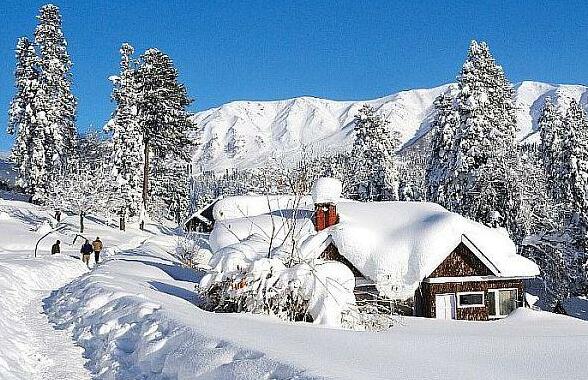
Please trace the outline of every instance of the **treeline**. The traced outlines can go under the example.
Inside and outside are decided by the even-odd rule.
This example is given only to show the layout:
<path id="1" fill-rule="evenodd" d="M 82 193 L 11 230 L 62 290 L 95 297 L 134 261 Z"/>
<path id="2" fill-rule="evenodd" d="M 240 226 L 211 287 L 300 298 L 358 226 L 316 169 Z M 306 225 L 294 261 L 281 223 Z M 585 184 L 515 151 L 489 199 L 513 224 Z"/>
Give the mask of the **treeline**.
<path id="1" fill-rule="evenodd" d="M 76 126 L 77 101 L 72 92 L 72 64 L 62 30 L 62 20 L 58 7 L 50 4 L 40 8 L 34 42 L 25 37 L 19 39 L 16 47 L 15 94 L 10 106 L 7 133 L 16 135 L 10 158 L 18 168 L 18 184 L 36 203 L 84 214 L 91 211 L 109 212 L 118 216 L 123 229 L 128 218 L 144 220 L 147 214 L 171 218 L 179 221 L 187 206 L 188 192 L 187 170 L 191 145 L 188 135 L 192 127 L 186 107 L 193 101 L 188 97 L 186 88 L 178 81 L 178 72 L 169 56 L 156 49 L 149 49 L 136 58 L 132 45 L 123 44 L 121 48 L 120 74 L 109 77 L 113 84 L 112 98 L 116 107 L 102 134 L 94 133 L 85 136 L 78 133 Z"/>

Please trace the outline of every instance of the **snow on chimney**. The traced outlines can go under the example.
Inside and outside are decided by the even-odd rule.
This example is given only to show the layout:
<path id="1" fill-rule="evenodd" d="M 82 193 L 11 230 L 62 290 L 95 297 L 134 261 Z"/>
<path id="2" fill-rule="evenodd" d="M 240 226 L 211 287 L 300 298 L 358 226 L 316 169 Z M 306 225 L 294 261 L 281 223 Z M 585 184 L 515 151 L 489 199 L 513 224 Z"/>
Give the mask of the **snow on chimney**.
<path id="1" fill-rule="evenodd" d="M 336 209 L 336 205 L 341 197 L 342 185 L 338 179 L 324 177 L 317 179 L 312 190 L 312 196 L 315 207 L 314 223 L 316 231 L 320 231 L 337 223 L 339 218 Z"/>

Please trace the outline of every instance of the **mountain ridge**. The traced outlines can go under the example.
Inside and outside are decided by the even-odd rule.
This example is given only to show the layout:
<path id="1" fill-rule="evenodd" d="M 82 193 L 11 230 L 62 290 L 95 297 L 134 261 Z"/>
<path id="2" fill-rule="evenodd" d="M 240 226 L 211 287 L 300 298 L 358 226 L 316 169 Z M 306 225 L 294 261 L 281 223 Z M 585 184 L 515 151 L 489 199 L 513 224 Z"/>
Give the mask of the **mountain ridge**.
<path id="1" fill-rule="evenodd" d="M 363 104 L 370 104 L 390 122 L 390 126 L 400 131 L 402 148 L 407 147 L 429 132 L 434 113 L 433 100 L 452 84 L 445 84 L 435 87 L 402 91 L 379 98 L 366 100 L 332 100 L 309 96 L 304 96 L 286 99 L 265 101 L 239 100 L 196 113 L 192 118 L 199 130 L 195 138 L 198 144 L 192 158 L 197 171 L 223 171 L 227 169 L 243 169 L 261 166 L 272 157 L 284 157 L 295 162 L 303 148 L 319 155 L 334 153 L 349 149 L 353 141 L 353 118 Z M 558 106 L 566 108 L 571 98 L 578 100 L 585 106 L 588 102 L 588 87 L 581 85 L 555 84 L 532 81 L 523 81 L 514 85 L 519 140 L 527 143 L 536 141 L 537 120 L 546 97 L 550 95 Z"/>

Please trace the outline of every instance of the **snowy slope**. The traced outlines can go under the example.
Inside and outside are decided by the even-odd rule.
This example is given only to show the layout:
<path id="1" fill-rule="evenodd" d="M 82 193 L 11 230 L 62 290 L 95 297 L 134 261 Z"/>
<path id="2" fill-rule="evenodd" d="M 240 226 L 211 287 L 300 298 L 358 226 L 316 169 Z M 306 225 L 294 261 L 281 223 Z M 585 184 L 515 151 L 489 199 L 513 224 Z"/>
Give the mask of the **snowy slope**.
<path id="1" fill-rule="evenodd" d="M 29 203 L 0 199 L 0 342 L 0 380 L 29 379 L 33 380 L 56 379 L 80 380 L 90 378 L 90 374 L 84 366 L 83 350 L 74 344 L 68 330 L 55 330 L 48 320 L 44 309 L 50 293 L 89 271 L 79 258 L 80 239 L 74 240 L 78 230 L 78 216 L 62 214 L 62 222 L 67 228 L 48 237 L 40 242 L 37 257 L 33 257 L 36 242 L 55 225 L 55 220 L 51 217 L 52 211 Z M 128 235 L 106 225 L 103 220 L 90 216 L 86 221 L 85 237 L 93 239 L 99 235 L 105 243 L 104 258 L 114 254 L 116 250 L 135 246 L 153 234 L 146 232 L 132 231 Z M 51 246 L 57 238 L 61 240 L 61 254 L 49 255 Z"/>
<path id="2" fill-rule="evenodd" d="M 331 152 L 349 148 L 353 138 L 353 117 L 364 103 L 371 104 L 390 121 L 391 126 L 400 130 L 403 145 L 407 145 L 430 130 L 434 99 L 446 89 L 445 85 L 433 88 L 403 91 L 383 98 L 361 101 L 335 101 L 310 97 L 303 97 L 278 101 L 237 101 L 198 113 L 192 118 L 202 132 L 196 137 L 201 146 L 194 152 L 193 160 L 197 167 L 206 170 L 222 171 L 227 168 L 246 168 L 258 166 L 273 155 L 285 153 L 290 159 L 294 159 L 301 146 L 307 146 L 319 154 L 327 149 Z M 580 100 L 584 105 L 588 100 L 588 88 L 580 85 L 556 85 L 538 82 L 525 81 L 515 86 L 520 140 L 526 139 L 537 127 L 537 120 L 546 95 L 553 97 L 558 104 L 567 104 L 570 97 Z"/>
<path id="3" fill-rule="evenodd" d="M 443 321 L 408 317 L 401 319 L 389 331 L 373 333 L 324 328 L 305 323 L 287 323 L 259 315 L 209 313 L 195 306 L 194 284 L 199 281 L 200 274 L 183 267 L 167 253 L 174 248 L 177 239 L 152 225 L 144 232 L 131 228 L 125 234 L 107 226 L 98 218 L 87 219 L 88 236 L 100 235 L 110 252 L 101 264 L 89 272 L 79 261 L 68 256 L 76 254 L 78 246 L 64 245 L 64 254 L 49 257 L 44 244 L 39 259 L 30 258 L 31 247 L 49 216 L 46 210 L 22 202 L 0 201 L 0 341 L 0 379 L 297 379 L 320 378 L 355 379 L 417 379 L 472 378 L 511 379 L 515 378 L 576 379 L 585 377 L 585 359 L 588 355 L 588 323 L 568 317 L 522 309 L 504 320 L 491 322 Z M 66 223 L 75 227 L 76 218 L 66 216 Z"/>
<path id="4" fill-rule="evenodd" d="M 51 319 L 60 328 L 72 329 L 74 338 L 84 348 L 90 370 L 96 378 L 187 379 L 288 379 L 328 378 L 337 379 L 535 379 L 582 379 L 585 371 L 585 358 L 588 353 L 588 323 L 568 317 L 522 309 L 504 320 L 491 322 L 447 321 L 408 317 L 402 319 L 388 331 L 375 333 L 325 328 L 305 323 L 288 323 L 260 315 L 212 313 L 203 311 L 194 305 L 193 287 L 199 275 L 180 266 L 165 253 L 166 245 L 157 237 L 137 249 L 119 253 L 94 271 L 60 290 L 50 299 L 48 311 Z"/>

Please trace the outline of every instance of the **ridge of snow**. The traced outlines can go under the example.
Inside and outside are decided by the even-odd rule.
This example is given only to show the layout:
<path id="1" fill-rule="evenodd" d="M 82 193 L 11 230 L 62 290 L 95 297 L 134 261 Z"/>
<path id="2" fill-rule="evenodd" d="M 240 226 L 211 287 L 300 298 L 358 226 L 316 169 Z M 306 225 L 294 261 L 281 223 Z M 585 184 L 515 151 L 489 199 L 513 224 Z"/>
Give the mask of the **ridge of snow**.
<path id="1" fill-rule="evenodd" d="M 314 152 L 330 151 L 331 153 L 350 150 L 353 140 L 353 118 L 363 104 L 370 104 L 390 122 L 390 127 L 399 129 L 402 148 L 408 147 L 413 141 L 428 133 L 434 112 L 433 100 L 448 88 L 448 84 L 428 89 L 405 90 L 385 97 L 370 100 L 338 101 L 306 96 L 289 99 L 270 101 L 235 101 L 197 113 L 191 118 L 201 131 L 195 137 L 199 144 L 193 155 L 193 162 L 198 170 L 210 170 L 219 172 L 232 168 L 240 169 L 260 167 L 278 152 L 294 161 L 298 158 L 303 147 Z M 533 142 L 529 137 L 537 131 L 537 121 L 546 96 L 551 96 L 556 104 L 565 108 L 569 98 L 573 98 L 585 105 L 588 101 L 588 87 L 580 85 L 570 85 L 525 81 L 514 85 L 520 141 Z"/>

